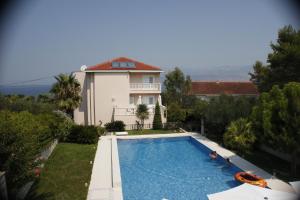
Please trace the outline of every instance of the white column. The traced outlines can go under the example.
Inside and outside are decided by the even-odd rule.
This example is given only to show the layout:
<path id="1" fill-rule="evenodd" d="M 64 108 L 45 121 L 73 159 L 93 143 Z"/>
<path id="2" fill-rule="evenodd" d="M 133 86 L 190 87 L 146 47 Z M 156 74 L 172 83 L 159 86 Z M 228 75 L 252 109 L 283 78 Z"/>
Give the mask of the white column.
<path id="1" fill-rule="evenodd" d="M 142 96 L 140 94 L 137 102 L 137 105 L 142 104 Z"/>
<path id="2" fill-rule="evenodd" d="M 161 96 L 160 94 L 158 97 L 158 102 L 160 106 L 162 105 L 162 101 Z"/>

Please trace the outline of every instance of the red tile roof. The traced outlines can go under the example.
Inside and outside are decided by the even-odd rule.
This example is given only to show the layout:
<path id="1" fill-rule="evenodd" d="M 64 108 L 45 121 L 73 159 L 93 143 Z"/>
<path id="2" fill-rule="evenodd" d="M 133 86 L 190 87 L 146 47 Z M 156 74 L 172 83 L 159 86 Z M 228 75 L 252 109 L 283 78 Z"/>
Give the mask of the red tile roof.
<path id="1" fill-rule="evenodd" d="M 233 95 L 257 95 L 259 94 L 256 86 L 251 82 L 237 82 L 207 81 L 193 81 L 192 84 L 192 89 L 191 93 L 195 95 L 218 95 L 222 94 Z"/>
<path id="2" fill-rule="evenodd" d="M 118 58 L 113 59 L 109 61 L 108 61 L 92 66 L 88 67 L 87 70 L 157 70 L 162 70 L 158 67 L 149 65 L 135 60 L 124 57 L 120 57 Z M 112 66 L 112 62 L 131 62 L 135 64 L 135 67 L 133 68 L 118 67 L 114 68 Z"/>

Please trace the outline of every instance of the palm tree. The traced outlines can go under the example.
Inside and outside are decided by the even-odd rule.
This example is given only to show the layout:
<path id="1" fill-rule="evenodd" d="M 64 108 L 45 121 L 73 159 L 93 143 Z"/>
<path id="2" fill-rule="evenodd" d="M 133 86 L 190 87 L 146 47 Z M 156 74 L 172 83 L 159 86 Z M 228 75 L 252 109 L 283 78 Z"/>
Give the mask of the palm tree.
<path id="1" fill-rule="evenodd" d="M 73 119 L 73 110 L 78 107 L 79 107 L 80 104 L 82 99 L 80 95 L 81 88 L 79 83 L 73 74 L 58 74 L 60 75 L 54 77 L 57 81 L 52 87 L 50 91 L 54 96 L 54 100 L 57 105 L 59 109 L 70 115 Z"/>
<path id="2" fill-rule="evenodd" d="M 249 151 L 252 147 L 256 139 L 255 135 L 252 131 L 252 124 L 247 119 L 243 118 L 239 118 L 238 120 L 234 121 L 231 122 L 224 135 L 223 138 L 225 146 L 237 151 L 241 153 L 242 155 L 248 153 Z"/>
<path id="3" fill-rule="evenodd" d="M 144 127 L 144 120 L 149 118 L 149 114 L 148 110 L 147 105 L 143 104 L 142 104 L 138 105 L 138 107 L 136 113 L 136 117 L 140 119 L 141 121 L 142 127 Z"/>

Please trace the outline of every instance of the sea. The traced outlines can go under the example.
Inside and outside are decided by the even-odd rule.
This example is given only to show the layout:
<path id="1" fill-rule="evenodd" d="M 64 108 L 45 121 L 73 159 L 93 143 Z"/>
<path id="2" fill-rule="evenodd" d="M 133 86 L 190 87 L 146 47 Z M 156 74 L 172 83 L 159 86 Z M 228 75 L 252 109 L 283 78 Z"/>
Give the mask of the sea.
<path id="1" fill-rule="evenodd" d="M 49 92 L 51 88 L 52 85 L 21 85 L 19 86 L 0 86 L 0 93 L 5 95 L 9 95 L 18 94 L 32 96 L 37 96 L 40 94 L 44 94 Z"/>

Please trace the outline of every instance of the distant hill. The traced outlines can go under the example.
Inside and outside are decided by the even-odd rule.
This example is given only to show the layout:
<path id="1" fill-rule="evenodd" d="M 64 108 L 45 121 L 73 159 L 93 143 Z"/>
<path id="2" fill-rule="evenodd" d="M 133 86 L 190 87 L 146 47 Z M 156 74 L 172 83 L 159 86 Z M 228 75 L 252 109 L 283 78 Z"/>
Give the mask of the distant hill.
<path id="1" fill-rule="evenodd" d="M 219 66 L 221 67 L 216 67 L 210 68 L 200 69 L 202 68 L 196 69 L 186 70 L 186 74 L 188 74 L 191 76 L 192 80 L 214 80 L 235 81 L 248 81 L 251 77 L 247 74 L 252 70 L 252 66 Z"/>
<path id="2" fill-rule="evenodd" d="M 21 86 L 0 86 L 0 93 L 5 94 L 21 94 L 25 95 L 36 96 L 40 94 L 47 93 L 50 91 L 51 85 L 23 85 Z"/>

